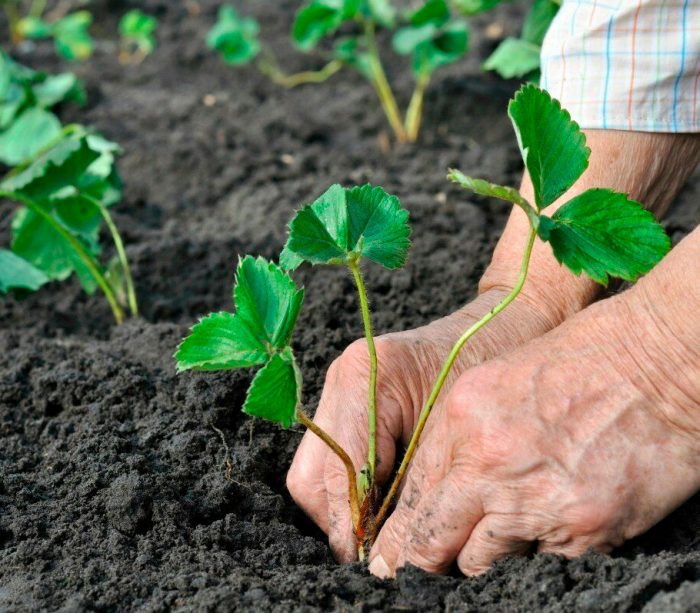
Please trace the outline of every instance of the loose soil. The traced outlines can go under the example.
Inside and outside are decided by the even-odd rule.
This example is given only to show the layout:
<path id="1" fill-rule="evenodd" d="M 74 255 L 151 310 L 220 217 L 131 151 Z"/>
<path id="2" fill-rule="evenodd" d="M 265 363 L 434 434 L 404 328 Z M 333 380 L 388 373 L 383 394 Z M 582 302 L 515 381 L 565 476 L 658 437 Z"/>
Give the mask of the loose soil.
<path id="1" fill-rule="evenodd" d="M 570 562 L 550 555 L 501 561 L 482 578 L 433 577 L 411 568 L 390 583 L 374 579 L 360 566 L 337 566 L 323 537 L 291 502 L 283 478 L 301 434 L 244 418 L 239 411 L 250 373 L 189 374 L 176 376 L 171 355 L 190 324 L 206 312 L 231 308 L 232 275 L 239 253 L 275 256 L 282 245 L 289 213 L 333 182 L 380 184 L 400 197 L 411 213 L 415 241 L 409 265 L 401 272 L 367 271 L 379 332 L 418 326 L 452 310 L 471 298 L 505 220 L 506 207 L 481 202 L 449 186 L 443 177 L 449 165 L 504 183 L 516 183 L 521 166 L 504 106 L 516 86 L 480 72 L 479 64 L 496 43 L 475 32 L 494 22 L 508 35 L 516 32 L 523 9 L 512 4 L 476 21 L 470 57 L 440 74 L 428 95 L 424 133 L 419 144 L 385 151 L 386 127 L 370 89 L 356 75 L 286 92 L 250 70 L 227 68 L 203 46 L 203 35 L 213 22 L 217 2 L 101 2 L 95 6 L 98 47 L 92 60 L 75 67 L 90 91 L 86 109 L 63 108 L 62 118 L 91 124 L 123 146 L 124 200 L 115 210 L 134 270 L 143 316 L 115 328 L 103 297 L 85 297 L 75 281 L 50 286 L 25 300 L 6 299 L 0 307 L 0 610 L 146 610 L 424 610 L 688 610 L 700 604 L 700 498 L 696 497 L 651 531 L 610 556 L 589 554 Z M 299 273 L 308 295 L 295 343 L 307 378 L 306 401 L 313 411 L 327 367 L 350 341 L 361 335 L 351 280 L 338 269 Z M 159 50 L 138 67 L 121 67 L 116 60 L 116 17 L 133 5 L 160 16 Z M 261 20 L 264 34 L 292 70 L 310 61 L 290 48 L 286 32 L 297 1 L 252 0 L 238 4 Z M 699 221 L 700 177 L 696 173 L 664 224 L 677 241 Z M 62 67 L 47 44 L 18 58 L 51 71 Z M 400 60 L 388 65 L 402 100 L 410 94 L 410 75 Z M 0 217 L 0 245 L 9 241 L 9 215 Z"/>

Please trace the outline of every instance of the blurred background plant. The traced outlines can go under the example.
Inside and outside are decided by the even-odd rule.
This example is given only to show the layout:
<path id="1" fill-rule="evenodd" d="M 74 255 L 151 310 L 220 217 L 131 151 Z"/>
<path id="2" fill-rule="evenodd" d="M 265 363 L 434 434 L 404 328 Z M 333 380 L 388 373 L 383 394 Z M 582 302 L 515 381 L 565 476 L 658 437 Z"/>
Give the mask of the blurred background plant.
<path id="1" fill-rule="evenodd" d="M 33 0 L 29 2 L 21 0 L 0 0 L 0 4 L 6 16 L 11 42 L 15 45 L 27 39 L 53 39 L 56 51 L 62 58 L 71 61 L 82 61 L 90 57 L 93 51 L 94 43 L 89 31 L 93 15 L 87 10 L 78 10 L 89 3 L 89 0 L 60 1 L 47 11 L 47 0 Z"/>

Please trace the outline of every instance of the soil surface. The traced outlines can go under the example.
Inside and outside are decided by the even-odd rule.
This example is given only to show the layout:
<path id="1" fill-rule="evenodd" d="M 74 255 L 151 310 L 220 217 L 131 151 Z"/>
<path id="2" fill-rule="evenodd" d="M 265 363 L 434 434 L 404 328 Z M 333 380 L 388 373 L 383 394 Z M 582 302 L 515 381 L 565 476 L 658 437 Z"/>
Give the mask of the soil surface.
<path id="1" fill-rule="evenodd" d="M 700 498 L 695 497 L 654 529 L 610 556 L 589 554 L 570 562 L 550 555 L 502 561 L 481 578 L 434 577 L 410 568 L 390 583 L 374 579 L 360 566 L 336 566 L 322 536 L 292 503 L 284 485 L 285 473 L 301 433 L 246 419 L 239 410 L 251 374 L 244 372 L 176 375 L 171 355 L 195 318 L 214 310 L 231 309 L 232 272 L 240 253 L 274 257 L 280 250 L 290 212 L 334 183 L 376 182 L 400 197 L 411 213 L 415 242 L 407 269 L 392 274 L 372 266 L 367 272 L 379 332 L 415 327 L 453 310 L 471 298 L 507 215 L 503 205 L 473 201 L 444 181 L 445 170 L 453 165 L 498 182 L 517 183 L 521 165 L 504 107 L 516 85 L 479 72 L 479 64 L 497 42 L 479 35 L 489 23 L 499 24 L 505 35 L 517 32 L 522 8 L 511 4 L 475 21 L 469 59 L 440 73 L 428 94 L 424 133 L 419 144 L 385 151 L 386 126 L 370 88 L 354 75 L 290 92 L 272 85 L 253 70 L 228 68 L 202 44 L 218 2 L 93 2 L 98 47 L 91 61 L 73 67 L 88 84 L 88 106 L 61 110 L 64 119 L 91 124 L 123 146 L 124 200 L 114 209 L 134 270 L 143 316 L 114 328 L 104 298 L 84 296 L 75 280 L 47 287 L 22 302 L 11 298 L 0 303 L 0 610 L 271 610 L 582 610 L 686 611 L 700 606 Z M 306 402 L 313 411 L 328 364 L 361 332 L 351 280 L 339 270 L 300 271 L 308 295 L 295 341 L 306 377 Z M 123 67 L 116 60 L 117 17 L 134 4 L 160 16 L 159 49 L 139 67 Z M 309 64 L 309 58 L 291 50 L 286 31 L 297 3 L 290 0 L 249 0 L 238 5 L 261 20 L 264 35 L 291 71 Z M 676 241 L 699 222 L 700 175 L 695 174 L 665 223 Z M 17 58 L 48 70 L 63 68 L 48 45 L 40 45 Z M 389 69 L 402 101 L 410 94 L 411 77 L 403 61 L 390 61 Z M 0 216 L 0 245 L 9 241 L 9 215 Z"/>

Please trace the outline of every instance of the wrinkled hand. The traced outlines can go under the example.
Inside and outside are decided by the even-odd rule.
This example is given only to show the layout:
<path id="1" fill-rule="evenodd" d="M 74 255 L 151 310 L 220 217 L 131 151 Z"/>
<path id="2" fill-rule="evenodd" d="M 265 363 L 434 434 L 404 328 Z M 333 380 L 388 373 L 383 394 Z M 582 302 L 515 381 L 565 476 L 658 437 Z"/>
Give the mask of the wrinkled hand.
<path id="1" fill-rule="evenodd" d="M 466 372 L 453 386 L 444 404 L 433 412 L 409 471 L 397 507 L 386 522 L 370 554 L 370 571 L 382 577 L 393 576 L 397 568 L 410 563 L 431 572 L 446 572 L 455 561 L 464 574 L 484 572 L 497 558 L 536 550 L 574 556 L 592 548 L 605 552 L 649 528 L 700 488 L 700 430 L 684 417 L 700 413 L 700 356 L 697 345 L 699 326 L 690 331 L 687 317 L 673 333 L 666 320 L 637 316 L 654 312 L 652 302 L 641 303 L 636 289 L 588 308 L 553 331 L 515 351 Z M 658 289 L 651 298 L 658 303 Z"/>
<path id="2" fill-rule="evenodd" d="M 499 302 L 506 293 L 501 290 L 489 290 L 459 312 L 418 329 L 381 336 L 376 339 L 379 366 L 377 394 L 377 480 L 383 484 L 389 477 L 394 466 L 397 441 L 407 445 L 416 420 L 447 354 L 455 341 L 465 329 Z M 288 474 L 287 485 L 294 500 L 328 534 L 331 547 L 340 561 L 351 561 L 357 557 L 347 494 L 347 476 L 342 464 L 321 440 L 308 431 L 304 436 Z M 352 344 L 329 368 L 321 398 L 314 420 L 332 436 L 349 454 L 358 470 L 365 464 L 367 453 L 367 400 L 369 365 L 366 341 L 360 340 Z M 479 334 L 463 352 L 445 388 L 468 368 L 544 333 L 555 325 L 544 316 L 545 309 L 536 309 L 524 300 L 515 303 L 489 330 Z"/>

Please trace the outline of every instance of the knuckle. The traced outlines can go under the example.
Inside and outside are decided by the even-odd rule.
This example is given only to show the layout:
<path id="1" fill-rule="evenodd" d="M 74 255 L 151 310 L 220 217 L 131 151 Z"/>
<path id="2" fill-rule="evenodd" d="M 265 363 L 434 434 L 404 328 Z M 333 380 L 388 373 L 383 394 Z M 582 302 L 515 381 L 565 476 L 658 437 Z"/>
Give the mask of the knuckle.
<path id="1" fill-rule="evenodd" d="M 305 471 L 301 462 L 295 461 L 290 468 L 286 477 L 286 486 L 293 499 L 298 503 L 303 502 L 307 496 L 309 488 L 308 487 L 308 476 Z"/>

